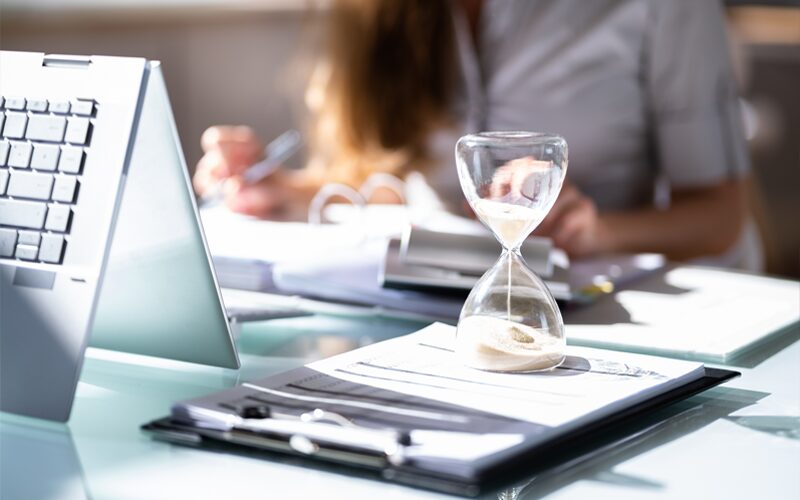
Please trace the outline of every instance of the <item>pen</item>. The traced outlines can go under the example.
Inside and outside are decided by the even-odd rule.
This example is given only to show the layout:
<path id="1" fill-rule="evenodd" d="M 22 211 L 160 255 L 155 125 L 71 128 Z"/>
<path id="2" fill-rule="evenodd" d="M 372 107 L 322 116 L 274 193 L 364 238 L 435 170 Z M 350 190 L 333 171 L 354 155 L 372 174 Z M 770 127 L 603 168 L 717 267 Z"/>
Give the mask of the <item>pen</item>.
<path id="1" fill-rule="evenodd" d="M 247 184 L 257 183 L 271 174 L 280 167 L 280 165 L 298 151 L 302 143 L 301 135 L 297 130 L 291 129 L 283 133 L 268 144 L 265 149 L 265 158 L 249 167 L 242 173 L 243 181 Z M 223 179 L 218 182 L 205 194 L 201 197 L 200 206 L 207 207 L 221 201 L 224 185 L 227 179 Z"/>

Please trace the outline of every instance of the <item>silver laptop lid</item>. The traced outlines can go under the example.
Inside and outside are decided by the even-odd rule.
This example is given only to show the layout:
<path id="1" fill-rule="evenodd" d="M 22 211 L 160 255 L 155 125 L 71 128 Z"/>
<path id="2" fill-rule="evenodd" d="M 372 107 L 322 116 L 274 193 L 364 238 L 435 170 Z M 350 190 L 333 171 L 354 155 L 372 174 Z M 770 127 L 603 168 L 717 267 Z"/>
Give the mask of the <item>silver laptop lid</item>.
<path id="1" fill-rule="evenodd" d="M 107 275 L 100 298 L 91 339 L 91 346 L 238 369 L 239 361 L 206 244 L 159 63 L 149 62 L 150 71 L 125 190 L 113 238 Z"/>

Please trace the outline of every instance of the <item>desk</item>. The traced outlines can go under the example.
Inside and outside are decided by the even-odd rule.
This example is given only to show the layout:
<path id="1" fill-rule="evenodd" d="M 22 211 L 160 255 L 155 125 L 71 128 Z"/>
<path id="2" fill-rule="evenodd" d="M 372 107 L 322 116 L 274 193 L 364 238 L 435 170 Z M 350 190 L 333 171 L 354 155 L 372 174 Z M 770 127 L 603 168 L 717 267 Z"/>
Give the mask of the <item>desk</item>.
<path id="1" fill-rule="evenodd" d="M 447 498 L 441 495 L 371 480 L 347 470 L 305 466 L 296 460 L 276 457 L 266 460 L 247 454 L 209 452 L 154 441 L 139 431 L 140 424 L 167 414 L 173 401 L 206 394 L 244 381 L 271 375 L 357 346 L 414 331 L 423 324 L 378 318 L 349 318 L 316 316 L 249 325 L 239 341 L 243 366 L 239 372 L 97 350 L 88 353 L 69 425 L 31 424 L 31 420 L 5 415 L 0 420 L 0 499 L 69 498 L 237 498 Z M 742 377 L 661 412 L 640 427 L 636 436 L 573 463 L 559 471 L 543 474 L 505 498 L 644 498 L 800 498 L 800 328 L 796 328 L 748 356 Z"/>

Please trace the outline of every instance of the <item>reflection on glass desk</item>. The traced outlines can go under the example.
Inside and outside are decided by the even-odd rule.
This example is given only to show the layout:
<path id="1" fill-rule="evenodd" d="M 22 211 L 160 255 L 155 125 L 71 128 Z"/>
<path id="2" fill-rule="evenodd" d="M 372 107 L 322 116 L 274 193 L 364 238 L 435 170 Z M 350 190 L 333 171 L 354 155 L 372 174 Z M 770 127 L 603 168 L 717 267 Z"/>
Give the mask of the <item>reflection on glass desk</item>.
<path id="1" fill-rule="evenodd" d="M 80 464 L 68 426 L 50 422 L 34 423 L 28 419 L 16 420 L 12 417 L 3 416 L 0 420 L 0 499 L 35 499 L 44 498 L 89 499 Z"/>
<path id="2" fill-rule="evenodd" d="M 310 464 L 299 459 L 249 452 L 219 452 L 178 446 L 152 440 L 138 429 L 142 423 L 167 414 L 172 403 L 294 368 L 310 361 L 419 329 L 422 323 L 375 318 L 346 318 L 319 315 L 247 325 L 239 341 L 243 369 L 235 371 L 90 349 L 86 359 L 71 421 L 63 426 L 48 425 L 4 414 L 0 420 L 0 498 L 251 498 L 255 497 L 324 498 L 447 498 L 442 495 L 374 480 L 351 470 Z M 563 463 L 536 477 L 484 498 L 644 498 L 800 498 L 800 388 L 800 330 L 796 328 L 751 368 L 742 369 L 743 377 L 672 407 L 598 443 L 576 443 L 574 456 L 553 457 Z"/>

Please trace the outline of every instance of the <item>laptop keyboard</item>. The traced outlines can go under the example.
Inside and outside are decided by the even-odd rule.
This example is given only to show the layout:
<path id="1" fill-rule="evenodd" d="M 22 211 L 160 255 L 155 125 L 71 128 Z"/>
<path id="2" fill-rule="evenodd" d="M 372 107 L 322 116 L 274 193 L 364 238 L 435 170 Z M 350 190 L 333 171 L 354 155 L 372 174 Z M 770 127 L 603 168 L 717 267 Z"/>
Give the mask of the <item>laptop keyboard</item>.
<path id="1" fill-rule="evenodd" d="M 82 171 L 90 138 L 95 106 L 94 100 L 56 100 L 30 99 L 0 95 L 0 257 L 28 261 L 61 264 L 68 243 L 73 211 L 78 199 Z"/>

